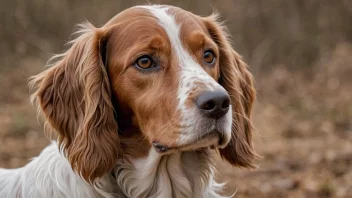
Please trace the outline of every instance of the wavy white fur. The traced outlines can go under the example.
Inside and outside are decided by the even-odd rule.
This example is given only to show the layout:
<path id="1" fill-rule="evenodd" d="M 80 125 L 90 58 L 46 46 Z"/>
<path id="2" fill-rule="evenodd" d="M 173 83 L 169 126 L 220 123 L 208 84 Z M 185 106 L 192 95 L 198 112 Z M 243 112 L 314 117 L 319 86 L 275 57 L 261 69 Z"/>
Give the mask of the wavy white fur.
<path id="1" fill-rule="evenodd" d="M 32 198 L 46 198 L 50 197 L 55 198 L 73 197 L 78 198 L 86 198 L 115 197 L 122 198 L 126 197 L 135 198 L 144 198 L 148 197 L 161 198 L 181 198 L 185 197 L 200 198 L 222 198 L 217 192 L 222 189 L 223 184 L 218 184 L 214 179 L 214 170 L 210 155 L 207 151 L 194 151 L 179 153 L 175 153 L 168 155 L 161 155 L 157 153 L 152 149 L 149 153 L 148 157 L 144 159 L 132 160 L 132 164 L 126 161 L 119 161 L 113 174 L 108 174 L 98 180 L 95 186 L 91 186 L 74 173 L 66 158 L 60 153 L 57 144 L 54 142 L 44 149 L 38 157 L 34 158 L 25 166 L 21 168 L 9 170 L 5 169 L 0 169 L 0 197 L 9 198 L 15 197 Z"/>
<path id="2" fill-rule="evenodd" d="M 34 158 L 25 166 L 21 168 L 9 170 L 5 169 L 0 169 L 0 197 L 12 198 L 19 197 L 38 198 L 43 197 L 48 198 L 75 197 L 79 198 L 84 197 L 88 198 L 101 197 L 98 191 L 84 181 L 77 175 L 73 172 L 71 167 L 67 160 L 61 154 L 56 143 L 53 143 L 44 149 L 38 157 Z M 104 193 L 109 190 L 109 185 L 105 185 Z M 101 181 L 105 182 L 106 178 Z"/>

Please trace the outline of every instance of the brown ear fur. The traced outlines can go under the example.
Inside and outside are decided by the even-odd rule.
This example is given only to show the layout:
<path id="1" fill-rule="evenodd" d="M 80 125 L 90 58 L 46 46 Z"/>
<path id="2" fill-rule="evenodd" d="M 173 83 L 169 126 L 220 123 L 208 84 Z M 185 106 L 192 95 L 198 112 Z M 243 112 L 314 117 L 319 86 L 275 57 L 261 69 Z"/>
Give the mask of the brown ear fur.
<path id="1" fill-rule="evenodd" d="M 227 91 L 230 95 L 233 115 L 232 136 L 229 144 L 224 149 L 220 149 L 220 155 L 232 165 L 251 168 L 255 167 L 254 160 L 257 156 L 257 155 L 252 146 L 252 127 L 250 119 L 252 107 L 255 97 L 255 90 L 253 84 L 253 78 L 246 65 L 239 54 L 233 50 L 230 43 L 226 32 L 222 26 L 217 21 L 217 15 L 213 15 L 204 19 L 207 28 L 210 35 L 217 44 L 220 52 L 219 59 L 220 63 L 220 77 L 219 82 Z"/>
<path id="2" fill-rule="evenodd" d="M 81 29 L 77 32 L 81 36 L 70 42 L 71 46 L 67 51 L 60 55 L 55 56 L 53 59 L 58 60 L 46 70 L 31 79 L 31 85 L 36 88 L 36 92 L 32 95 L 32 99 L 37 101 L 40 109 L 45 117 L 46 124 L 58 133 L 58 142 L 60 147 L 64 152 L 74 171 L 78 173 L 82 178 L 91 183 L 97 178 L 102 176 L 113 169 L 119 156 L 119 147 L 118 129 L 117 124 L 114 118 L 114 109 L 110 99 L 111 91 L 107 72 L 104 67 L 99 51 L 101 42 L 104 37 L 104 32 L 87 23 L 80 26 Z"/>

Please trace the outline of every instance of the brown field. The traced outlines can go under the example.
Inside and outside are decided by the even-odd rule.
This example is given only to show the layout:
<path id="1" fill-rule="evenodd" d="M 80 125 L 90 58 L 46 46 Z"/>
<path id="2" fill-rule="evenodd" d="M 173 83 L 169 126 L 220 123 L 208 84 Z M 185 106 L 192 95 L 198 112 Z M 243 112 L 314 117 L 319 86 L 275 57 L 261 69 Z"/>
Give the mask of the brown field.
<path id="1" fill-rule="evenodd" d="M 228 195 L 236 192 L 236 197 L 305 197 L 309 198 L 340 197 L 352 197 L 352 16 L 352 1 L 344 0 L 289 0 L 262 0 L 252 1 L 240 0 L 156 1 L 150 2 L 176 5 L 201 15 L 209 15 L 215 7 L 221 14 L 232 35 L 235 49 L 244 57 L 255 77 L 258 96 L 253 115 L 253 119 L 257 134 L 255 138 L 255 149 L 264 157 L 258 161 L 258 168 L 253 170 L 233 168 L 218 160 L 218 181 L 229 181 L 224 193 Z M 68 41 L 75 24 L 87 19 L 97 26 L 101 25 L 118 12 L 130 6 L 145 3 L 145 1 L 104 1 L 92 0 L 86 1 L 0 0 L 0 132 L 0 167 L 13 168 L 23 166 L 32 157 L 36 156 L 50 141 L 44 136 L 42 126 L 37 120 L 36 108 L 31 106 L 29 100 L 28 77 L 41 72 L 51 54 L 62 52 L 64 43 Z"/>

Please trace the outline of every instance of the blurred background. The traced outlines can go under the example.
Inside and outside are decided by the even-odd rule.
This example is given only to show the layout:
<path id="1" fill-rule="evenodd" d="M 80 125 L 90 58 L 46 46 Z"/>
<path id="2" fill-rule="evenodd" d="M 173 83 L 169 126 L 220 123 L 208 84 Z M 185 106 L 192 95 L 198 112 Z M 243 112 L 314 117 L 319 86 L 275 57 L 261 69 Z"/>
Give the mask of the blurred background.
<path id="1" fill-rule="evenodd" d="M 222 0 L 195 0 L 191 1 L 151 0 L 153 4 L 171 4 L 204 16 L 211 14 L 214 8 L 220 12 L 230 31 L 234 42 L 234 48 L 244 57 L 256 79 L 256 87 L 258 91 L 258 98 L 253 115 L 256 130 L 255 145 L 256 149 L 263 157 L 257 170 L 247 170 L 230 167 L 218 159 L 218 181 L 229 181 L 224 193 L 228 195 L 237 191 L 237 197 L 320 197 L 352 197 L 352 36 L 352 0 Z M 53 1 L 43 0 L 0 0 L 0 167 L 13 168 L 25 165 L 30 158 L 38 154 L 49 142 L 36 118 L 36 109 L 29 104 L 28 78 L 42 71 L 49 57 L 64 50 L 64 46 L 74 29 L 74 25 L 86 19 L 99 27 L 120 11 L 132 6 L 147 3 L 143 0 L 118 0 L 110 1 L 88 0 L 84 1 L 70 0 Z"/>

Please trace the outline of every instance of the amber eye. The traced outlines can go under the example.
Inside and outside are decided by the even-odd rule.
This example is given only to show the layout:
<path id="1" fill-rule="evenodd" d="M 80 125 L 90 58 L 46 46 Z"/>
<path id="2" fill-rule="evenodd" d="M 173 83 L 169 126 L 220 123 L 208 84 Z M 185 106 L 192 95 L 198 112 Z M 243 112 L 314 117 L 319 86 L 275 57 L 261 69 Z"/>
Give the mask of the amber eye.
<path id="1" fill-rule="evenodd" d="M 149 56 L 147 55 L 145 55 L 141 57 L 136 60 L 135 65 L 136 66 L 141 69 L 148 69 L 152 67 L 153 67 L 154 63 L 153 59 Z"/>
<path id="2" fill-rule="evenodd" d="M 210 64 L 210 65 L 215 63 L 215 59 L 216 59 L 214 52 L 210 50 L 208 50 L 204 52 L 203 58 L 205 62 L 205 63 Z"/>

